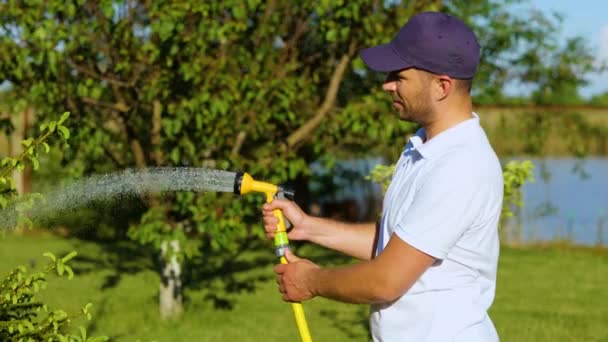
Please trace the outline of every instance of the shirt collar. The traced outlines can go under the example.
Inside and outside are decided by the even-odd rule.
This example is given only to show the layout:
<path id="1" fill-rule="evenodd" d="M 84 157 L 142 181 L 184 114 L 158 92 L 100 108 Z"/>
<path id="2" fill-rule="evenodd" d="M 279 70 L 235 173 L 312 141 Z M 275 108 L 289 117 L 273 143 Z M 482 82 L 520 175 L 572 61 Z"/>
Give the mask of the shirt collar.
<path id="1" fill-rule="evenodd" d="M 432 158 L 446 149 L 468 139 L 471 135 L 472 129 L 479 126 L 479 118 L 477 114 L 473 112 L 473 117 L 461 122 L 456 125 L 445 130 L 428 141 L 425 142 L 426 138 L 426 133 L 424 128 L 420 128 L 409 140 L 411 145 L 422 157 L 427 159 Z"/>

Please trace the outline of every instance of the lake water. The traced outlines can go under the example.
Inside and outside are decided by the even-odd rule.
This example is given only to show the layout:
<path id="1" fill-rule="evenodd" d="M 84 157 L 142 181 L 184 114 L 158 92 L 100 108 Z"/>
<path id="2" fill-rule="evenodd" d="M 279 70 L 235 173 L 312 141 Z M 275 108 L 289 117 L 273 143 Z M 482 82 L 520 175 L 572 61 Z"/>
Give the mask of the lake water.
<path id="1" fill-rule="evenodd" d="M 573 158 L 531 159 L 535 165 L 535 182 L 524 185 L 523 190 L 525 205 L 517 217 L 510 220 L 508 227 L 511 231 L 520 224 L 522 229 L 521 238 L 522 242 L 565 240 L 578 244 L 592 245 L 601 244 L 608 245 L 608 158 L 587 158 L 583 160 Z M 515 234 L 510 234 L 510 240 L 516 240 Z"/>
<path id="2" fill-rule="evenodd" d="M 525 204 L 523 209 L 503 227 L 507 233 L 507 242 L 529 243 L 565 240 L 576 244 L 593 245 L 608 245 L 608 158 L 589 157 L 583 160 L 572 158 L 555 158 L 531 159 L 535 166 L 535 182 L 526 184 L 522 187 Z M 374 166 L 382 161 L 377 158 L 346 162 L 340 162 L 338 171 L 331 175 L 329 183 L 333 183 L 333 191 L 327 187 L 327 183 L 314 186 L 319 202 L 333 202 L 344 203 L 345 200 L 354 199 L 357 203 L 359 217 L 353 218 L 359 220 L 369 220 L 371 216 L 369 212 L 370 202 L 365 200 L 371 196 L 376 198 L 373 210 L 377 212 L 381 202 L 382 196 L 380 188 L 364 178 Z M 323 168 L 312 169 L 318 175 L 323 174 Z M 521 227 L 521 235 L 517 234 L 518 227 Z M 347 175 L 342 178 L 339 174 Z"/>

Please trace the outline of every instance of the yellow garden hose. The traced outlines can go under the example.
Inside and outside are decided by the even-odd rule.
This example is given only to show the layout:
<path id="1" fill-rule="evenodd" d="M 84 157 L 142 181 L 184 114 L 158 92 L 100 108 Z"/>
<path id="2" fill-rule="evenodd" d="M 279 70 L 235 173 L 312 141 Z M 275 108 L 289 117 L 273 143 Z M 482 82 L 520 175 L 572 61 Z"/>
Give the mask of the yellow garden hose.
<path id="1" fill-rule="evenodd" d="M 252 192 L 260 192 L 266 194 L 266 202 L 272 202 L 275 197 L 282 189 L 278 186 L 273 184 L 254 180 L 248 173 L 238 173 L 236 177 L 234 191 L 236 194 L 243 195 Z M 279 222 L 275 233 L 274 242 L 275 250 L 280 259 L 281 264 L 286 264 L 288 263 L 285 257 L 285 251 L 289 249 L 289 241 L 287 236 L 285 220 L 282 212 L 279 208 L 273 211 L 274 216 L 278 218 Z M 298 302 L 291 303 L 291 304 L 302 342 L 312 342 L 311 336 L 309 331 L 302 304 Z"/>

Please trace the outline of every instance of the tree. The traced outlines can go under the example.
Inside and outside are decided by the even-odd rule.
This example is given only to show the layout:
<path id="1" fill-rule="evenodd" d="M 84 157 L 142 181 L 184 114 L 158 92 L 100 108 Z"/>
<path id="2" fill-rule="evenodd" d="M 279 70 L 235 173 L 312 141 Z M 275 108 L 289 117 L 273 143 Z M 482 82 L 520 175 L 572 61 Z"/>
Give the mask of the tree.
<path id="1" fill-rule="evenodd" d="M 517 21 L 504 3 L 489 1 L 440 0 L 408 1 L 329 0 L 290 2 L 267 0 L 201 2 L 181 1 L 64 1 L 26 2 L 11 0 L 0 3 L 0 79 L 10 82 L 12 91 L 36 108 L 40 118 L 58 108 L 67 108 L 74 114 L 69 126 L 78 127 L 73 138 L 75 149 L 65 153 L 66 164 L 86 174 L 130 167 L 189 166 L 248 171 L 256 177 L 274 182 L 293 181 L 304 189 L 310 162 L 354 155 L 395 155 L 413 126 L 396 121 L 379 86 L 383 76 L 366 70 L 357 52 L 364 47 L 387 42 L 412 14 L 425 10 L 443 10 L 457 14 L 478 28 L 484 47 L 484 64 L 478 81 L 482 93 L 496 97 L 511 65 L 495 62 L 522 42 L 543 40 L 553 29 L 539 30 L 536 25 L 547 26 L 543 21 Z M 180 267 L 185 259 L 205 250 L 224 250 L 227 254 L 240 250 L 249 239 L 260 238 L 261 230 L 252 223 L 257 221 L 259 198 L 236 200 L 231 196 L 206 193 L 181 193 L 146 198 L 149 209 L 129 232 L 132 237 L 157 249 L 163 256 L 161 298 L 169 298 L 169 304 L 160 310 L 166 318 L 180 314 Z"/>
<path id="2" fill-rule="evenodd" d="M 589 101 L 589 102 L 591 105 L 602 106 L 608 106 L 608 92 L 606 92 L 604 93 L 598 94 L 592 97 Z"/>

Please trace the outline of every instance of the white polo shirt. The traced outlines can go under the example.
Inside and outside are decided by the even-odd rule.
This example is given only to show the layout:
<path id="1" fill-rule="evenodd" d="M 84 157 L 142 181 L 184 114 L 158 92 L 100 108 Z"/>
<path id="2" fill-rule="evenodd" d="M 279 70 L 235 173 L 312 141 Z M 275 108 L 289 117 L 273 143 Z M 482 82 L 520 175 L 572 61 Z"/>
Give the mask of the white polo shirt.
<path id="1" fill-rule="evenodd" d="M 503 179 L 500 163 L 479 123 L 479 117 L 473 112 L 474 117 L 446 130 L 426 142 L 424 129 L 419 130 L 409 141 L 397 164 L 390 186 L 385 196 L 376 255 L 380 254 L 393 234 L 417 249 L 436 258 L 437 262 L 422 275 L 408 292 L 394 302 L 372 306 L 370 321 L 374 341 L 460 341 L 464 342 L 499 341 L 496 331 L 487 313 L 495 295 L 497 263 L 499 252 L 498 225 L 503 195 Z"/>

